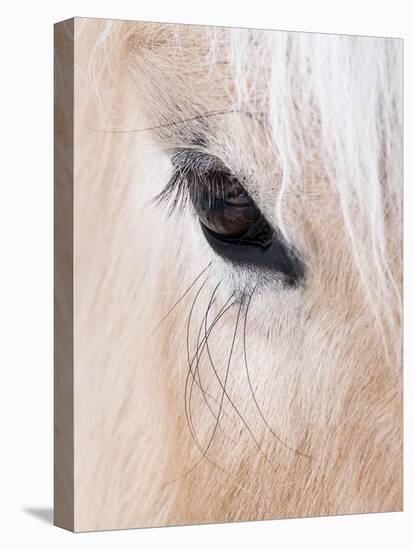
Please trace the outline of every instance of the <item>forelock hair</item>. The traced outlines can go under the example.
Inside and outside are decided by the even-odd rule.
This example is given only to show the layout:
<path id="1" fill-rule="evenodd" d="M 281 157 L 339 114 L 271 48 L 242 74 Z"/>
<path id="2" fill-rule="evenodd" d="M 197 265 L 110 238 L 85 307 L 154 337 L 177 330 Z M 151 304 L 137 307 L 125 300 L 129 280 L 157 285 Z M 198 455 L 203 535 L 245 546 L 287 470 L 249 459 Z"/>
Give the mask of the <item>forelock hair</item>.
<path id="1" fill-rule="evenodd" d="M 258 112 L 266 110 L 274 151 L 280 164 L 281 184 L 277 197 L 276 212 L 277 225 L 288 240 L 289 229 L 284 222 L 284 196 L 311 171 L 315 147 L 329 183 L 338 197 L 343 225 L 366 299 L 373 312 L 384 341 L 400 354 L 402 243 L 402 41 L 398 39 L 290 32 L 268 32 L 234 29 L 227 36 L 236 88 L 236 108 L 241 110 L 254 105 Z"/>

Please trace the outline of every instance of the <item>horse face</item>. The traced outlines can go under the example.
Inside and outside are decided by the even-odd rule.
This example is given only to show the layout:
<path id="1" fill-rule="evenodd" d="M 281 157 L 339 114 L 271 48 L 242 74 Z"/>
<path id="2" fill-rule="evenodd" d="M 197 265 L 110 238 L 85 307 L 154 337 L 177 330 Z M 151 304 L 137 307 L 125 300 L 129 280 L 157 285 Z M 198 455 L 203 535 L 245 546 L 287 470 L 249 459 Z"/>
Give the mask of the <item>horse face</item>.
<path id="1" fill-rule="evenodd" d="M 118 520 L 126 525 L 137 517 L 152 524 L 158 497 L 165 503 L 158 524 L 267 518 L 397 509 L 401 506 L 400 436 L 400 282 L 401 278 L 399 86 L 400 55 L 398 42 L 390 40 L 146 24 L 114 23 L 110 29 L 102 82 L 115 97 L 123 127 L 134 129 L 112 140 L 101 134 L 94 143 L 86 129 L 83 138 L 94 153 L 109 159 L 106 167 L 99 166 L 100 184 L 95 184 L 95 201 L 91 207 L 90 190 L 78 190 L 78 219 L 83 235 L 90 233 L 90 208 L 107 231 L 109 246 L 98 248 L 78 266 L 95 275 L 104 258 L 108 274 L 99 287 L 84 285 L 85 293 L 98 297 L 78 306 L 87 319 L 98 310 L 109 314 L 99 318 L 94 330 L 104 364 L 113 364 L 108 350 L 118 342 L 123 380 L 111 402 L 116 419 L 127 426 L 114 457 L 117 473 L 125 453 L 131 453 L 142 478 L 139 487 L 125 493 L 135 499 L 155 479 L 159 490 L 138 510 L 132 509 Z M 143 430 L 151 455 L 134 451 L 133 435 Z M 106 380 L 101 403 L 106 403 L 113 386 Z M 78 248 L 79 258 L 92 247 L 85 238 Z M 132 423 L 137 400 L 143 420 Z M 120 58 L 123 78 L 112 78 Z M 110 301 L 114 291 L 126 308 Z M 83 106 L 86 115 L 92 111 L 92 99 Z M 99 485 L 91 474 L 89 488 Z M 103 432 L 108 427 L 97 418 Z M 133 467 L 126 476 L 133 480 Z"/>

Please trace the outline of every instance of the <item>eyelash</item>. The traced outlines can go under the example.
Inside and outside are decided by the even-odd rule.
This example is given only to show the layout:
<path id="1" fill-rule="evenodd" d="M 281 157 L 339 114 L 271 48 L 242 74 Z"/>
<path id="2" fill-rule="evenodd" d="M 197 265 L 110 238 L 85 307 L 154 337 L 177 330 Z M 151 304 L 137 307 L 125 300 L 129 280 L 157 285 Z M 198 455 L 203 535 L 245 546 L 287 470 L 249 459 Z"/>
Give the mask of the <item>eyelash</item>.
<path id="1" fill-rule="evenodd" d="M 171 175 L 167 184 L 163 190 L 153 200 L 160 205 L 167 206 L 170 214 L 177 210 L 181 211 L 191 202 L 190 198 L 191 196 L 197 200 L 205 200 L 210 206 L 215 205 L 223 201 L 224 195 L 223 188 L 223 182 L 234 178 L 219 160 L 205 155 L 196 150 L 191 150 L 184 149 L 180 150 L 175 150 L 171 157 L 173 168 Z"/>

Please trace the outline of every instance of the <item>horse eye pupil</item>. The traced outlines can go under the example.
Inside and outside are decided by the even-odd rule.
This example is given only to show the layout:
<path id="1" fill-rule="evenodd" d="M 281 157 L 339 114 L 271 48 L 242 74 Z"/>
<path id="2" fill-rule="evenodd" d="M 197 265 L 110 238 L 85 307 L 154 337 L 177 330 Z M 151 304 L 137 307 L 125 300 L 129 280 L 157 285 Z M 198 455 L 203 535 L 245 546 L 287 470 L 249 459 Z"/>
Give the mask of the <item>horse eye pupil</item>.
<path id="1" fill-rule="evenodd" d="M 197 212 L 201 222 L 214 232 L 229 238 L 235 238 L 240 237 L 245 234 L 253 223 L 257 220 L 259 213 L 254 205 L 248 204 L 237 205 L 224 201 L 218 203 L 214 203 L 211 208 L 198 208 Z"/>
<path id="2" fill-rule="evenodd" d="M 211 182 L 211 189 L 204 189 L 200 192 L 196 193 L 191 193 L 191 197 L 193 204 L 201 223 L 208 229 L 214 233 L 216 237 L 228 240 L 235 240 L 240 241 L 247 236 L 251 239 L 257 236 L 254 233 L 254 227 L 257 222 L 262 216 L 258 208 L 250 196 L 238 180 L 220 175 L 215 181 L 219 181 L 221 185 L 214 185 L 214 181 Z M 261 230 L 263 225 L 259 224 Z"/>

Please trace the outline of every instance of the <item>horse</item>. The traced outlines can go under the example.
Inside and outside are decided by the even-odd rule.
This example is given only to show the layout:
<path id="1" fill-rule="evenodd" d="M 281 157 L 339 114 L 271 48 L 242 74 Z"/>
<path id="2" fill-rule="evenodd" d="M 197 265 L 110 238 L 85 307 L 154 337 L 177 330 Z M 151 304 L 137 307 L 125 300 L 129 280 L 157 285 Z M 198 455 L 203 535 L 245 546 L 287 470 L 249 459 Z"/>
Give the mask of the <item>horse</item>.
<path id="1" fill-rule="evenodd" d="M 74 523 L 76 530 L 141 527 L 394 511 L 403 507 L 402 474 L 402 53 L 399 39 L 125 21 L 74 19 L 74 165 L 73 186 L 74 246 Z"/>

